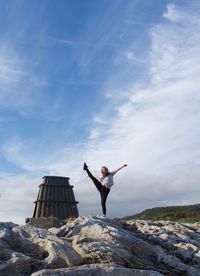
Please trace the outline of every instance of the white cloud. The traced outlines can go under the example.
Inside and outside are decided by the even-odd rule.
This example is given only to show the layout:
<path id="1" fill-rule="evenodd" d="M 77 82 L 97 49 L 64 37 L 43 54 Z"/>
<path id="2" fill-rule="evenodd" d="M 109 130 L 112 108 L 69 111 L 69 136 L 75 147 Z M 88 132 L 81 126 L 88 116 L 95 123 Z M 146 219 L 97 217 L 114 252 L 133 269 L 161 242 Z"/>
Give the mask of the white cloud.
<path id="1" fill-rule="evenodd" d="M 106 119 L 101 115 L 102 116 L 95 116 L 93 119 L 94 122 L 98 124 L 101 124 L 106 125 L 108 123 Z"/>
<path id="2" fill-rule="evenodd" d="M 91 139 L 97 139 L 98 138 L 100 134 L 98 130 L 96 129 L 92 129 L 89 137 Z"/>
<path id="3" fill-rule="evenodd" d="M 125 51 L 125 55 L 127 59 L 128 60 L 134 62 L 145 63 L 145 61 L 139 58 L 131 51 L 127 51 L 126 53 Z"/>
<path id="4" fill-rule="evenodd" d="M 177 22 L 183 24 L 192 24 L 199 23 L 198 8 L 200 7 L 196 6 L 197 10 L 195 12 L 195 5 L 191 11 L 191 9 L 189 5 L 186 10 L 181 9 L 174 4 L 170 3 L 167 5 L 167 9 L 166 11 L 163 15 L 163 17 L 173 22 Z M 192 0 L 191 3 L 192 5 Z"/>
<path id="5" fill-rule="evenodd" d="M 32 217 L 34 208 L 33 207 L 33 202 L 36 198 L 36 194 L 38 191 L 38 186 L 41 182 L 38 182 L 39 177 L 34 174 L 23 174 L 19 175 L 5 174 L 0 173 L 0 192 L 1 196 L 0 201 L 0 221 L 12 221 L 18 223 L 24 223 L 26 217 Z"/>
<path id="6" fill-rule="evenodd" d="M 183 18 L 184 16 L 185 18 L 185 13 L 182 13 L 184 12 L 178 10 L 174 4 L 168 4 L 167 9 L 167 10 L 164 14 L 163 16 L 168 19 L 175 22 L 177 21 L 181 21 Z"/>

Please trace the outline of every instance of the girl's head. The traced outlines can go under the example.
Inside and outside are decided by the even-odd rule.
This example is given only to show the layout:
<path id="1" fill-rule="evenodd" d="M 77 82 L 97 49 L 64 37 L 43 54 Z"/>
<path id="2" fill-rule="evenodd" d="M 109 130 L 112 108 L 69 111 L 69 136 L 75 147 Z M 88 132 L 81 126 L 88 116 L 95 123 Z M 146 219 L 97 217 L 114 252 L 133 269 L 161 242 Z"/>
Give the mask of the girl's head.
<path id="1" fill-rule="evenodd" d="M 101 168 L 101 172 L 103 176 L 107 176 L 109 173 L 109 171 L 107 167 L 103 166 Z"/>

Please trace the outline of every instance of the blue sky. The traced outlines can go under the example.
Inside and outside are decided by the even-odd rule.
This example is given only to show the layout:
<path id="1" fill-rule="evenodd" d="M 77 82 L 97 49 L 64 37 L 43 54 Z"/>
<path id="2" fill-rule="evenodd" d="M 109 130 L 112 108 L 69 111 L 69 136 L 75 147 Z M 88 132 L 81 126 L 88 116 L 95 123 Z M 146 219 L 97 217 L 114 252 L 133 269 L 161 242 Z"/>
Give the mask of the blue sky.
<path id="1" fill-rule="evenodd" d="M 112 170 L 128 162 L 128 167 L 116 175 L 115 184 L 108 198 L 108 215 L 112 217 L 129 215 L 149 207 L 179 204 L 190 204 L 199 202 L 199 158 L 200 154 L 199 145 L 200 97 L 198 83 L 200 68 L 200 16 L 200 1 L 120 0 L 90 0 L 28 1 L 0 0 L 0 168 L 0 221 L 11 220 L 22 223 L 25 217 L 31 217 L 33 212 L 33 202 L 37 195 L 42 176 L 47 175 L 58 175 L 70 177 L 79 206 L 80 215 L 100 213 L 99 195 L 82 170 L 82 162 L 86 160 L 94 174 L 98 176 L 101 165 L 106 165 Z"/>

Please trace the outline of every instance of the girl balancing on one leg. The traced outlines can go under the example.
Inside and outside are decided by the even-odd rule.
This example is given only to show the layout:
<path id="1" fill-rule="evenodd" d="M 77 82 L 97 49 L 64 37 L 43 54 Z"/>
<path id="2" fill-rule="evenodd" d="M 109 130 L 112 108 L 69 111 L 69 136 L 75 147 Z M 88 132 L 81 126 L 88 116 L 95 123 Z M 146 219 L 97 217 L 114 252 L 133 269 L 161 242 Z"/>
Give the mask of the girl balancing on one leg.
<path id="1" fill-rule="evenodd" d="M 109 193 L 112 185 L 114 184 L 113 177 L 118 171 L 127 166 L 127 164 L 125 164 L 119 168 L 113 171 L 114 172 L 109 172 L 108 168 L 104 166 L 102 166 L 101 170 L 102 176 L 99 181 L 96 177 L 95 178 L 89 170 L 87 165 L 84 162 L 83 170 L 85 170 L 90 178 L 91 178 L 97 189 L 100 193 L 101 199 L 101 203 L 103 214 L 105 217 L 106 215 L 106 200 Z"/>

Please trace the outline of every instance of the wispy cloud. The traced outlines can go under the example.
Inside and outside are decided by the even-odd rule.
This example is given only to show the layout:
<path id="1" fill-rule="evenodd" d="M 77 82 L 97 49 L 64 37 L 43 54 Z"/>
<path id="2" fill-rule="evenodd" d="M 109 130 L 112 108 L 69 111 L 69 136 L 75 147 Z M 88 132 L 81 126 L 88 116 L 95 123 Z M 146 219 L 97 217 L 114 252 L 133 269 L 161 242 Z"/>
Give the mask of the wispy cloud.
<path id="1" fill-rule="evenodd" d="M 79 43 L 79 41 L 64 39 L 59 38 L 51 36 L 47 36 L 46 40 L 47 39 L 50 40 L 50 41 L 62 44 L 69 46 L 84 46 L 97 47 L 94 44 L 85 42 L 86 41 L 80 41 Z M 43 39 L 45 39 L 44 36 Z"/>
<path id="2" fill-rule="evenodd" d="M 26 76 L 26 72 L 22 69 L 23 65 L 23 61 L 19 59 L 19 57 L 13 53 L 10 52 L 12 51 L 7 50 L 7 47 L 2 47 L 0 50 L 0 74 L 1 90 L 4 91 L 6 90 L 8 93 L 8 88 L 19 83 L 23 83 Z"/>
<path id="3" fill-rule="evenodd" d="M 134 25 L 138 25 L 150 27 L 154 26 L 154 24 L 140 21 L 128 20 L 126 20 L 126 23 L 129 24 Z"/>
<path id="4" fill-rule="evenodd" d="M 40 87 L 48 84 L 41 76 L 36 74 L 32 73 L 30 68 L 33 66 L 22 56 L 18 53 L 12 47 L 8 47 L 8 42 L 4 41 L 4 45 L 0 49 L 0 107 L 7 107 L 16 108 L 20 110 L 22 108 L 29 108 L 34 105 L 35 101 L 35 96 L 41 96 L 34 91 L 35 86 Z"/>

